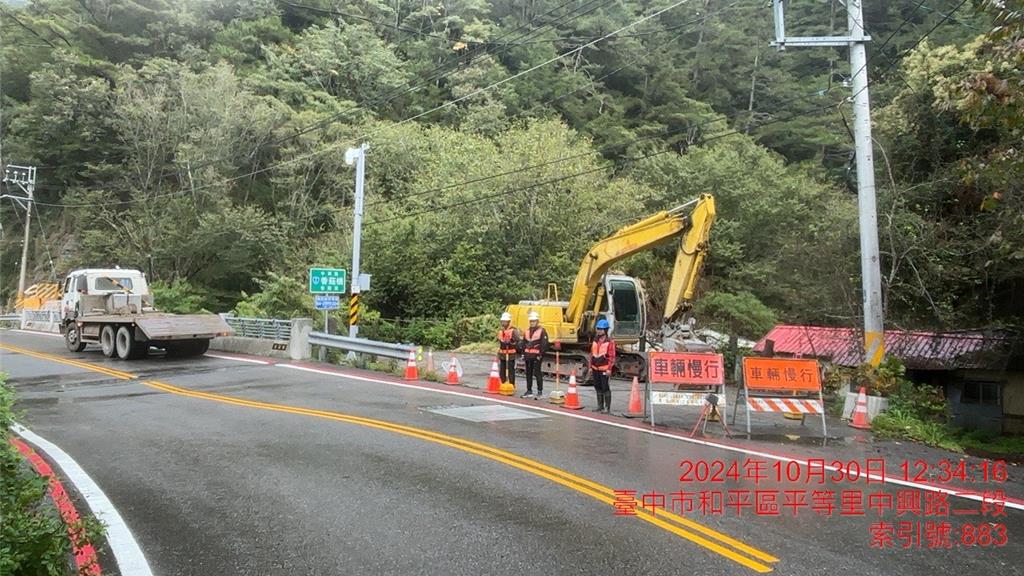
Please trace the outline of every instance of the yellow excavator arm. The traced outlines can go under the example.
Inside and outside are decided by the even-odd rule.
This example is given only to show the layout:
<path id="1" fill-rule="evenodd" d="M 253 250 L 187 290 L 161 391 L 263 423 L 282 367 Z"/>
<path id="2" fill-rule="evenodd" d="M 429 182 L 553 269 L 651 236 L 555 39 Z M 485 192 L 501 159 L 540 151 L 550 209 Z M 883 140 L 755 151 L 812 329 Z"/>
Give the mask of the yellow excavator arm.
<path id="1" fill-rule="evenodd" d="M 639 222 L 623 228 L 593 246 L 584 258 L 574 282 L 570 300 L 565 312 L 565 321 L 573 326 L 579 326 L 588 305 L 601 283 L 602 276 L 617 262 L 629 256 L 681 236 L 665 308 L 664 321 L 674 320 L 687 306 L 694 293 L 703 261 L 707 252 L 709 233 L 715 217 L 715 205 L 713 196 L 705 193 L 696 200 L 670 210 L 659 212 Z"/>

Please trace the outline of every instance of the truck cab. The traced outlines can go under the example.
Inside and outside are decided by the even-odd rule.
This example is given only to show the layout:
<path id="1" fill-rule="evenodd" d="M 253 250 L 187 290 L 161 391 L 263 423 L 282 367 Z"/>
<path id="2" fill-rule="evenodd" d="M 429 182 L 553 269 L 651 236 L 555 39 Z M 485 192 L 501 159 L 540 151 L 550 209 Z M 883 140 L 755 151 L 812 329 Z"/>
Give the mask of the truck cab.
<path id="1" fill-rule="evenodd" d="M 84 269 L 71 272 L 65 279 L 62 285 L 63 293 L 61 307 L 63 320 L 70 320 L 93 314 L 128 313 L 138 313 L 152 309 L 152 300 L 145 275 L 138 270 L 114 268 L 110 269 Z"/>

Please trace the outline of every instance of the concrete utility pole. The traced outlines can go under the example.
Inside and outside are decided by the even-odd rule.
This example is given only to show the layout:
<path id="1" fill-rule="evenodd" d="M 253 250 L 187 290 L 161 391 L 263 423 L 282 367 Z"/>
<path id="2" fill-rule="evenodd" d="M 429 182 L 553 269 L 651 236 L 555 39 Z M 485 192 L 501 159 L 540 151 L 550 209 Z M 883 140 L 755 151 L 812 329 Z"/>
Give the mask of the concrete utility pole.
<path id="1" fill-rule="evenodd" d="M 879 246 L 870 113 L 866 51 L 866 44 L 871 38 L 864 34 L 862 0 L 839 0 L 847 7 L 849 36 L 809 37 L 786 37 L 784 25 L 784 0 L 773 0 L 776 40 L 773 44 L 783 51 L 787 45 L 814 47 L 849 47 L 852 76 L 855 153 L 856 151 L 864 322 L 864 360 L 877 368 L 885 356 Z"/>
<path id="2" fill-rule="evenodd" d="M 364 197 L 365 163 L 366 152 L 370 146 L 365 143 L 358 148 L 351 148 L 346 151 L 345 160 L 348 165 L 356 162 L 356 171 L 354 209 L 353 247 L 351 281 L 350 316 L 349 337 L 356 337 L 358 333 L 358 321 L 351 321 L 358 318 L 358 311 L 360 287 L 360 265 L 361 231 Z M 351 310 L 353 305 L 357 308 L 354 317 Z"/>
<path id="3" fill-rule="evenodd" d="M 3 182 L 16 183 L 25 193 L 27 197 L 10 196 L 26 207 L 26 213 L 23 243 L 19 276 L 18 293 L 19 298 L 23 297 L 25 289 L 27 266 L 27 258 L 30 235 L 30 225 L 32 213 L 32 206 L 36 176 L 36 168 L 31 166 L 18 166 L 10 165 L 4 168 Z"/>

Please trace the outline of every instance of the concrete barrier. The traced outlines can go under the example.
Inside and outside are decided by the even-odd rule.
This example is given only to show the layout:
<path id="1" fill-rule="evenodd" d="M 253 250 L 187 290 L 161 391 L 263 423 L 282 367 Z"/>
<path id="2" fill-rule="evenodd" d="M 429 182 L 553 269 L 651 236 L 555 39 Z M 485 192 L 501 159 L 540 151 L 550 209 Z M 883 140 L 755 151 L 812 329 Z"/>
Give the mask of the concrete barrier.
<path id="1" fill-rule="evenodd" d="M 868 396 L 867 397 L 867 411 L 869 421 L 875 419 L 873 418 L 888 407 L 888 399 L 876 396 Z M 847 392 L 844 402 L 842 419 L 851 419 L 858 394 L 857 392 Z"/>
<path id="2" fill-rule="evenodd" d="M 313 327 L 313 321 L 309 318 L 299 318 L 292 320 L 291 332 L 289 344 L 289 355 L 292 360 L 307 360 L 311 358 L 311 346 L 309 342 L 309 336 Z"/>
<path id="3" fill-rule="evenodd" d="M 60 317 L 59 302 L 51 301 L 44 304 L 43 310 L 22 310 L 21 329 L 41 332 L 54 333 L 60 333 Z"/>
<path id="4" fill-rule="evenodd" d="M 226 337 L 218 337 L 211 340 L 210 349 L 220 351 L 293 360 L 305 360 L 310 358 L 309 334 L 312 329 L 312 319 L 306 318 L 300 318 L 291 320 L 290 340 L 286 341 L 236 336 Z"/>

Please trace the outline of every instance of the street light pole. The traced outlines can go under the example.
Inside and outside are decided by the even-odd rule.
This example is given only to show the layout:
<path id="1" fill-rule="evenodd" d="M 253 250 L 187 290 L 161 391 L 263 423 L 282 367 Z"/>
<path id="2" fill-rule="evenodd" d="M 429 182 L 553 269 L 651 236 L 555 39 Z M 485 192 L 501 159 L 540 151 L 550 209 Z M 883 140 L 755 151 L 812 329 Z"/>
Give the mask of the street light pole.
<path id="1" fill-rule="evenodd" d="M 369 148 L 368 144 L 364 143 L 358 148 L 352 148 L 346 151 L 345 160 L 350 165 L 355 161 L 356 166 L 354 209 L 353 246 L 351 278 L 351 292 L 350 307 L 354 305 L 356 309 L 354 316 L 350 308 L 350 316 L 349 337 L 356 337 L 358 333 L 358 305 L 360 289 L 360 266 L 361 232 L 364 198 L 365 162 L 366 152 Z"/>

